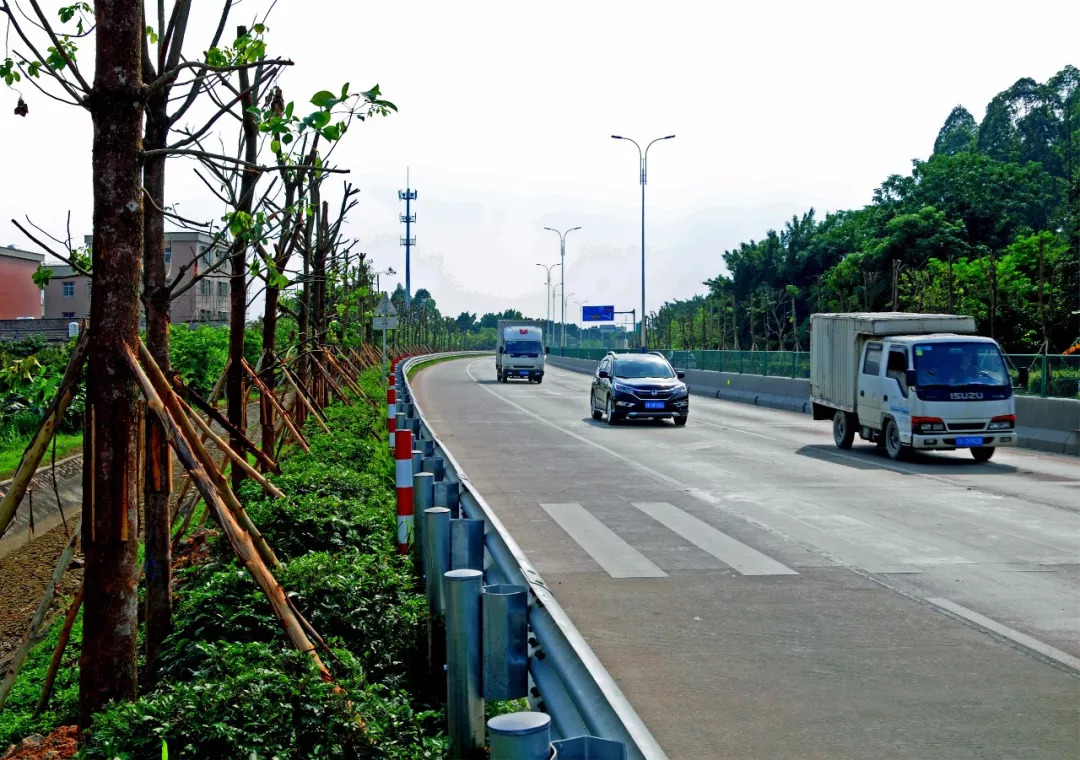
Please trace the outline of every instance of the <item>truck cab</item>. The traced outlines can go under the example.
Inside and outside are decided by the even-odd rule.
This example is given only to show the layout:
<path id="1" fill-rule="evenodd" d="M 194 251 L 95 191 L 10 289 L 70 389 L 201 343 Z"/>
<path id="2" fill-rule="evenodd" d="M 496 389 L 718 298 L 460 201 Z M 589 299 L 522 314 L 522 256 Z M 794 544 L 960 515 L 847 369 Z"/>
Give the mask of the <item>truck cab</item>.
<path id="1" fill-rule="evenodd" d="M 1007 366 L 998 346 L 992 339 L 971 335 L 929 334 L 890 336 L 865 340 L 859 366 L 856 412 L 860 437 L 886 447 L 891 457 L 899 458 L 906 449 L 927 450 L 950 450 L 969 447 L 975 460 L 988 461 L 997 446 L 1016 446 L 1014 400 Z"/>

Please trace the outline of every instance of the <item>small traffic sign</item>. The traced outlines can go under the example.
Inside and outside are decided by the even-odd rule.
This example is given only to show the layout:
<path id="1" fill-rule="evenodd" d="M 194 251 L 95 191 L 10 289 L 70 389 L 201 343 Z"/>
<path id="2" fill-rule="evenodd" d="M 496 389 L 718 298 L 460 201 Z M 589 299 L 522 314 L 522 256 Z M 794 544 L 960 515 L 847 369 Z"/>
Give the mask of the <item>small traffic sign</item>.
<path id="1" fill-rule="evenodd" d="M 388 295 L 384 293 L 380 302 L 373 313 L 377 316 L 396 316 L 397 312 L 390 300 Z"/>
<path id="2" fill-rule="evenodd" d="M 378 330 L 396 329 L 398 325 L 398 318 L 395 316 L 385 316 L 383 317 L 375 317 L 373 320 L 373 329 Z"/>

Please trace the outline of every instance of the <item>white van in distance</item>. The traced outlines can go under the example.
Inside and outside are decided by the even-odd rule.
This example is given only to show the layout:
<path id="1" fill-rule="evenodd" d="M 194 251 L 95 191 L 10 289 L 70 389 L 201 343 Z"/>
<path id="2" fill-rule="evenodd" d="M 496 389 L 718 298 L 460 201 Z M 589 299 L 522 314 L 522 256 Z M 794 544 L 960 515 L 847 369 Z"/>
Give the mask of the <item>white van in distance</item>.
<path id="1" fill-rule="evenodd" d="M 497 342 L 496 365 L 497 377 L 500 382 L 506 382 L 511 378 L 527 379 L 531 382 L 541 383 L 544 375 L 546 348 L 543 343 L 543 333 L 539 322 L 521 320 L 499 320 L 497 326 Z"/>
<path id="2" fill-rule="evenodd" d="M 885 447 L 891 459 L 901 459 L 910 450 L 953 450 L 967 447 L 978 462 L 990 460 L 996 447 L 1017 445 L 1015 407 L 1010 375 L 1000 347 L 992 339 L 976 335 L 972 316 L 889 313 L 816 314 L 811 316 L 811 390 L 814 419 L 832 419 L 835 445 L 845 449 L 851 446 L 856 432 L 864 439 Z"/>

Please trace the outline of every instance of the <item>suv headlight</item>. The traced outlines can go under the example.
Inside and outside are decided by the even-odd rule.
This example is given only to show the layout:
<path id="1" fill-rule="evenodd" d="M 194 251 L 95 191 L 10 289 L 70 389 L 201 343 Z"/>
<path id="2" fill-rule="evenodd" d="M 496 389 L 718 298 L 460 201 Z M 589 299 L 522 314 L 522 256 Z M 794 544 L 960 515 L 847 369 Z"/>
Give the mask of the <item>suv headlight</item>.
<path id="1" fill-rule="evenodd" d="M 680 384 L 674 387 L 673 392 L 673 396 L 682 396 L 688 394 L 688 387 L 684 384 Z"/>
<path id="2" fill-rule="evenodd" d="M 617 392 L 628 393 L 632 394 L 636 391 L 633 387 L 617 383 L 613 383 L 613 389 Z"/>

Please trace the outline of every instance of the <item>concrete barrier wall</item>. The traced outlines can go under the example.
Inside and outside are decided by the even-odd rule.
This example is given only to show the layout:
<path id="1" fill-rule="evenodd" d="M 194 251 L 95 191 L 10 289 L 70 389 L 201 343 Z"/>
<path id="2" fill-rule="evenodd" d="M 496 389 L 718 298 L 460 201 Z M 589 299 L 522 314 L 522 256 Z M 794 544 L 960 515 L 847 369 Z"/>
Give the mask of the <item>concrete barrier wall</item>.
<path id="1" fill-rule="evenodd" d="M 806 414 L 811 414 L 810 380 L 699 370 L 685 370 L 685 380 L 692 394 Z M 1054 453 L 1080 454 L 1080 400 L 1016 396 L 1018 440 L 1021 446 Z M 598 361 L 548 356 L 548 362 L 554 366 L 589 374 L 595 373 Z"/>

